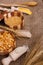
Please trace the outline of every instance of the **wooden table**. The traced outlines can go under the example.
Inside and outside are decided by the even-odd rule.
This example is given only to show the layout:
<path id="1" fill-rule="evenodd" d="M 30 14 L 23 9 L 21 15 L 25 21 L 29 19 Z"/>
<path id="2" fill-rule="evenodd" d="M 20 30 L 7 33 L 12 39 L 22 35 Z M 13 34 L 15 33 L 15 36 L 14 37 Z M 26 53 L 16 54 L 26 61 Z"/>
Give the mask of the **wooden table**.
<path id="1" fill-rule="evenodd" d="M 24 18 L 25 24 L 24 29 L 29 30 L 32 34 L 32 38 L 30 39 L 23 38 L 19 39 L 21 40 L 17 39 L 17 46 L 20 46 L 25 44 L 29 46 L 30 48 L 31 49 L 32 49 L 35 43 L 42 34 L 43 36 L 43 4 L 42 0 L 33 0 L 38 2 L 38 5 L 34 7 L 27 7 L 34 13 L 32 15 L 28 15 L 24 14 Z M 15 62 L 10 63 L 10 65 L 23 65 L 23 61 L 26 59 L 24 59 L 26 55 L 25 53 L 22 57 L 21 57 Z M 4 3 L 8 3 L 21 2 L 19 3 L 23 2 L 28 1 L 34 1 L 32 0 L 18 0 L 20 1 L 16 0 L 0 0 L 0 2 Z M 6 56 L 2 56 L 2 58 L 0 55 L 0 60 L 4 57 Z M 3 65 L 1 63 L 0 61 L 0 65 Z"/>

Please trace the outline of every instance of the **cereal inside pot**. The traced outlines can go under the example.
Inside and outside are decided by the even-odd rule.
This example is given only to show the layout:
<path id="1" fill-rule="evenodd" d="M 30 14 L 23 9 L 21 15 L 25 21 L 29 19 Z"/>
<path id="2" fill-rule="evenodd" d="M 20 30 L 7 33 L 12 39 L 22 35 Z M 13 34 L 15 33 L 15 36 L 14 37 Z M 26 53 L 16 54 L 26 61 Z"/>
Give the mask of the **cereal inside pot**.
<path id="1" fill-rule="evenodd" d="M 4 55 L 7 54 L 13 50 L 16 46 L 15 36 L 14 38 L 13 36 L 10 32 L 6 31 L 2 31 L 1 33 L 0 31 L 0 55 Z"/>

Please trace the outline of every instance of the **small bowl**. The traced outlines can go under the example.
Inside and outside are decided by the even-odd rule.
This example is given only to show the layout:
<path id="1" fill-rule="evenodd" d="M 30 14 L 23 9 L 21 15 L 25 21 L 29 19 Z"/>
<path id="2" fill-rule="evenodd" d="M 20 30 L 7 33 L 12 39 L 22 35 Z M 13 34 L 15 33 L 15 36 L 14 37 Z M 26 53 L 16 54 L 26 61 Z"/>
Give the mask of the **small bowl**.
<path id="1" fill-rule="evenodd" d="M 4 20 L 5 24 L 9 26 L 10 28 L 17 29 L 22 29 L 24 25 L 24 17 L 22 13 L 20 11 L 14 10 L 14 12 L 8 12 L 8 13 L 4 15 Z"/>

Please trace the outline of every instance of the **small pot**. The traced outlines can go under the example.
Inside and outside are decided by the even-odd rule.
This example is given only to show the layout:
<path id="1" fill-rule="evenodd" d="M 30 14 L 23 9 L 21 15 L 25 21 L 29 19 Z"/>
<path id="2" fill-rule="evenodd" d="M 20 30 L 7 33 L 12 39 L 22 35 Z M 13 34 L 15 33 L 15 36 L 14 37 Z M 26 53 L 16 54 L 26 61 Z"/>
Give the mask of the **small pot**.
<path id="1" fill-rule="evenodd" d="M 15 37 L 12 32 L 7 31 L 3 29 L 0 29 L 0 55 L 5 55 L 9 53 L 14 49 L 15 49 L 16 45 L 16 42 Z"/>

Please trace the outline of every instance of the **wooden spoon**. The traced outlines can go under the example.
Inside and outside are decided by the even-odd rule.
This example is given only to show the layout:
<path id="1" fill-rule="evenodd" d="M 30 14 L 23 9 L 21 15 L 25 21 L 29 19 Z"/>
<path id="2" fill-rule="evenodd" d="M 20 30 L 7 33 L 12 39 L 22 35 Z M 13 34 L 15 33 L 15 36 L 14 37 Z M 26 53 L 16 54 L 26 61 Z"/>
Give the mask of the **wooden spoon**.
<path id="1" fill-rule="evenodd" d="M 34 6 L 38 4 L 37 2 L 25 2 L 23 3 L 19 4 L 21 3 L 16 3 L 6 4 L 0 3 L 0 6 L 11 7 L 11 6 L 15 6 L 19 7 L 17 6 L 22 7 Z"/>
<path id="2" fill-rule="evenodd" d="M 13 32 L 13 33 L 19 37 L 25 37 L 23 38 L 27 37 L 25 38 L 31 38 L 32 35 L 29 31 L 25 30 L 14 30 L 5 26 L 0 25 L 0 28 L 5 30 Z"/>

